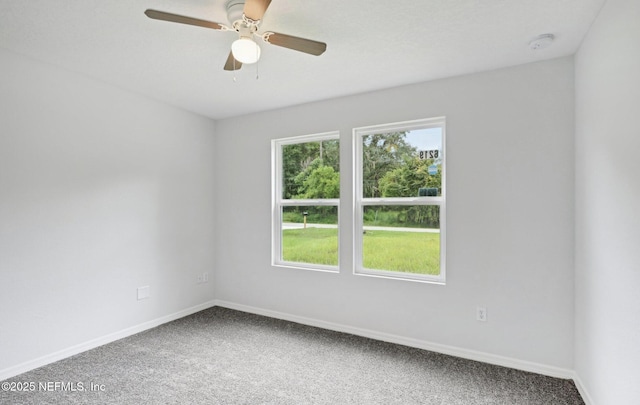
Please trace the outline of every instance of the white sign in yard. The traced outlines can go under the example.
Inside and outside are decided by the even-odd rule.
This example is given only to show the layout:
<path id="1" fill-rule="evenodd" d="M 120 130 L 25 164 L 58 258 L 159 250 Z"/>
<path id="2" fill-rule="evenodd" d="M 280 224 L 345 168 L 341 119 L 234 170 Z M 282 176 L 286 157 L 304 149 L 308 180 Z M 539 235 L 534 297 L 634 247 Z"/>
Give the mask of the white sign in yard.
<path id="1" fill-rule="evenodd" d="M 441 155 L 439 150 L 435 149 L 436 150 L 423 150 L 419 151 L 419 157 L 421 160 L 432 159 L 437 159 L 442 156 Z"/>

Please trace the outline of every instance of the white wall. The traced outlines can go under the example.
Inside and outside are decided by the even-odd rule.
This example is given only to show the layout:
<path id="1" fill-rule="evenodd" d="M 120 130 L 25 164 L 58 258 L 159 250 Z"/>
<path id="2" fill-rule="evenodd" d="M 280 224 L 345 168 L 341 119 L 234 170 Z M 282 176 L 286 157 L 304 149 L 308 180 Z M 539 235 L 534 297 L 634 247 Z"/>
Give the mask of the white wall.
<path id="1" fill-rule="evenodd" d="M 640 403 L 640 227 L 640 27 L 640 3 L 636 0 L 609 0 L 588 33 L 576 57 L 576 306 L 575 368 L 580 382 L 593 404 L 631 405 Z"/>
<path id="2" fill-rule="evenodd" d="M 214 122 L 0 49 L 0 375 L 7 376 L 55 358 L 55 354 L 126 329 L 188 309 L 213 299 L 213 283 L 196 285 L 197 273 L 214 271 Z M 143 301 L 136 301 L 136 287 L 150 285 L 151 297 Z"/>
<path id="3" fill-rule="evenodd" d="M 314 322 L 321 322 L 405 338 L 409 341 L 439 344 L 473 355 L 478 352 L 489 354 L 495 360 L 517 360 L 515 365 L 561 375 L 573 367 L 573 265 L 574 95 L 573 58 L 561 59 L 364 94 L 219 121 L 217 125 L 216 166 L 218 190 L 216 223 L 221 231 L 217 244 L 220 253 L 216 260 L 216 298 L 222 302 Z M 352 231 L 347 227 L 341 231 L 341 274 L 333 274 L 272 267 L 270 263 L 270 139 L 336 130 L 341 130 L 342 224 L 351 224 L 351 131 L 354 127 L 445 115 L 447 119 L 448 186 L 447 231 L 447 286 L 356 276 L 352 275 Z M 482 324 L 474 319 L 478 303 L 488 308 L 488 322 Z"/>

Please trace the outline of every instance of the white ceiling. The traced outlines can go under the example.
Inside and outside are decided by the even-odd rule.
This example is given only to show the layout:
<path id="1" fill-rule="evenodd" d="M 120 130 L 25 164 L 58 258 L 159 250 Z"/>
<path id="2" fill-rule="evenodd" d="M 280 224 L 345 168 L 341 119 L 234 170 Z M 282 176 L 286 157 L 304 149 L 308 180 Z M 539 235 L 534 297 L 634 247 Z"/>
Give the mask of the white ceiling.
<path id="1" fill-rule="evenodd" d="M 235 33 L 148 19 L 142 12 L 150 8 L 226 24 L 225 0 L 0 0 L 0 48 L 16 52 L 215 119 L 223 118 L 318 100 L 559 57 L 574 54 L 605 0 L 273 0 L 262 22 L 260 32 L 267 30 L 327 42 L 327 52 L 317 57 L 264 43 L 256 77 L 256 65 L 246 65 L 237 73 L 222 71 Z M 533 51 L 527 45 L 535 36 L 552 32 L 557 39 L 549 48 Z"/>

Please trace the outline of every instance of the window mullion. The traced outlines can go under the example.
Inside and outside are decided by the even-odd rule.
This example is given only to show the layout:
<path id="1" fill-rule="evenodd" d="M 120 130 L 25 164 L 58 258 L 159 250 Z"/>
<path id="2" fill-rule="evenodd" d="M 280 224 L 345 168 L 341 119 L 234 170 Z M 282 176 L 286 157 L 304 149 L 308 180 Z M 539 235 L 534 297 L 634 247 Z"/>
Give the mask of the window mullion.
<path id="1" fill-rule="evenodd" d="M 338 206 L 340 199 L 281 199 L 278 203 L 282 206 Z"/>

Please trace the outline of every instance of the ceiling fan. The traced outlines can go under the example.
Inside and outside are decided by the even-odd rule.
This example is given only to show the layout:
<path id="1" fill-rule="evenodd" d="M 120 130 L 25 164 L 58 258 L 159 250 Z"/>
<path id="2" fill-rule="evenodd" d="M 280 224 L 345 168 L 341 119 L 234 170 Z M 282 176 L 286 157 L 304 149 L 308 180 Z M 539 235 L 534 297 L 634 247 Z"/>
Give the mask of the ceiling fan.
<path id="1" fill-rule="evenodd" d="M 229 0 L 226 5 L 228 19 L 231 24 L 231 27 L 218 23 L 151 9 L 144 11 L 148 18 L 203 27 L 221 31 L 234 31 L 240 37 L 232 43 L 231 49 L 223 70 L 239 70 L 243 64 L 249 64 L 257 62 L 260 57 L 260 48 L 253 38 L 254 36 L 260 38 L 266 43 L 318 56 L 324 52 L 327 46 L 325 43 L 270 31 L 259 34 L 258 29 L 262 18 L 272 0 Z"/>

